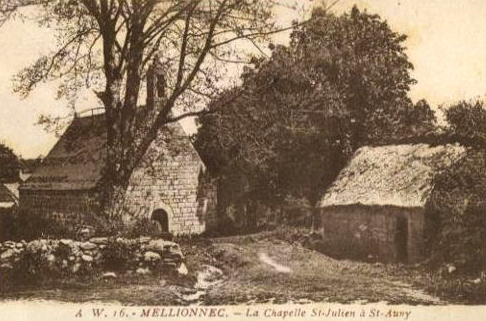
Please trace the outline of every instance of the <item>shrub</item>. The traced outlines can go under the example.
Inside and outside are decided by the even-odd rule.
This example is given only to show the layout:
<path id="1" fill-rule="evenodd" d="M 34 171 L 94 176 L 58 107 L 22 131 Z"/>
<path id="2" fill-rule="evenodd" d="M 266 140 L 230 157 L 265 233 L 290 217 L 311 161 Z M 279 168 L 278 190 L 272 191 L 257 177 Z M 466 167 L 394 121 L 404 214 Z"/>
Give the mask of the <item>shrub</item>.
<path id="1" fill-rule="evenodd" d="M 20 211 L 17 217 L 15 232 L 16 239 L 20 239 L 31 240 L 39 238 L 75 238 L 77 230 L 77 227 L 72 225 L 62 225 L 59 221 L 43 217 L 29 211 Z"/>
<path id="2" fill-rule="evenodd" d="M 138 250 L 138 245 L 136 241 L 132 241 L 118 242 L 113 238 L 111 238 L 106 246 L 101 252 L 103 256 L 103 261 L 100 266 L 105 270 L 110 271 L 116 271 L 118 272 L 127 270 L 132 262 L 136 261 L 139 258 L 140 254 Z"/>
<path id="3" fill-rule="evenodd" d="M 133 238 L 141 236 L 160 236 L 163 234 L 158 227 L 156 222 L 147 218 L 141 218 L 143 219 L 136 220 L 134 224 L 128 228 L 122 229 L 120 235 L 129 238 Z"/>
<path id="4" fill-rule="evenodd" d="M 17 224 L 18 218 L 17 219 L 18 212 L 18 208 L 10 208 L 8 209 L 0 209 L 0 241 L 3 241 L 15 239 L 16 235 Z"/>
<path id="5" fill-rule="evenodd" d="M 465 158 L 460 162 L 446 169 L 434 178 L 434 189 L 427 205 L 427 229 L 426 233 L 429 253 L 431 257 L 430 263 L 453 263 L 464 272 L 471 273 L 478 273 L 486 268 L 486 245 L 484 241 L 486 237 L 486 153 L 481 151 L 469 150 Z"/>
<path id="6" fill-rule="evenodd" d="M 52 261 L 49 265 L 48 258 L 49 252 L 43 251 L 31 252 L 33 251 L 24 251 L 16 255 L 16 258 L 8 263 L 3 263 L 0 267 L 0 274 L 1 284 L 0 288 L 4 291 L 18 286 L 27 285 L 36 285 L 48 280 L 58 279 L 61 275 L 61 268 Z"/>

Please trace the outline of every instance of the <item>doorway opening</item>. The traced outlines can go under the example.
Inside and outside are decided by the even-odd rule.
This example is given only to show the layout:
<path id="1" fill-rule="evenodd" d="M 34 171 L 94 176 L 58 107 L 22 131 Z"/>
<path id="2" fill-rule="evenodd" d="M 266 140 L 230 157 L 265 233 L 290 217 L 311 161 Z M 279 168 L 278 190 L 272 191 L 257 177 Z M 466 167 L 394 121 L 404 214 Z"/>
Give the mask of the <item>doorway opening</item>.
<path id="1" fill-rule="evenodd" d="M 164 233 L 168 233 L 169 231 L 169 226 L 168 215 L 166 211 L 162 209 L 156 209 L 152 214 L 151 219 L 157 222 L 161 232 Z"/>
<path id="2" fill-rule="evenodd" d="M 408 260 L 408 219 L 403 217 L 397 217 L 397 225 L 396 230 L 395 241 L 397 252 L 397 261 L 406 263 Z"/>

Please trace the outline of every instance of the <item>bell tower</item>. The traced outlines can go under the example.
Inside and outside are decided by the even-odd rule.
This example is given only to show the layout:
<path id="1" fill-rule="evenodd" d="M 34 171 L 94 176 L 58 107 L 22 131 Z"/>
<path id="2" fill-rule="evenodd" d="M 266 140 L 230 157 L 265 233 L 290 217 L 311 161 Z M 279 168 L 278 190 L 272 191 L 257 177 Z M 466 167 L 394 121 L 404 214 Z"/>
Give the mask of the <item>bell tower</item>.
<path id="1" fill-rule="evenodd" d="M 165 71 L 159 60 L 156 55 L 153 60 L 152 65 L 148 68 L 147 73 L 147 107 L 152 109 L 156 108 L 160 108 L 165 102 L 166 98 L 166 84 Z"/>

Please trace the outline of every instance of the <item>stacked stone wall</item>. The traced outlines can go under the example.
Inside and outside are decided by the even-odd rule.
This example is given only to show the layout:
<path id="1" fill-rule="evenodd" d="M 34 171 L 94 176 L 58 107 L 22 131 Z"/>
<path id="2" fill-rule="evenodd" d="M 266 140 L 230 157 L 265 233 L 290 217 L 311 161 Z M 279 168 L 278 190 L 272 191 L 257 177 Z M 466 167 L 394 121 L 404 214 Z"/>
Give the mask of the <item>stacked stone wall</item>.
<path id="1" fill-rule="evenodd" d="M 67 239 L 56 240 L 50 239 L 41 239 L 28 242 L 23 241 L 19 242 L 7 241 L 0 244 L 0 271 L 4 272 L 15 269 L 23 269 L 27 273 L 39 274 L 52 272 L 48 274 L 73 275 L 94 272 L 113 272 L 113 269 L 107 271 L 106 268 L 121 259 L 125 260 L 120 264 L 114 267 L 118 273 L 129 272 L 143 274 L 165 270 L 180 269 L 183 262 L 183 256 L 179 244 L 169 241 L 147 237 L 142 237 L 135 239 L 98 237 L 83 241 L 78 241 Z M 120 256 L 120 248 L 125 250 Z"/>

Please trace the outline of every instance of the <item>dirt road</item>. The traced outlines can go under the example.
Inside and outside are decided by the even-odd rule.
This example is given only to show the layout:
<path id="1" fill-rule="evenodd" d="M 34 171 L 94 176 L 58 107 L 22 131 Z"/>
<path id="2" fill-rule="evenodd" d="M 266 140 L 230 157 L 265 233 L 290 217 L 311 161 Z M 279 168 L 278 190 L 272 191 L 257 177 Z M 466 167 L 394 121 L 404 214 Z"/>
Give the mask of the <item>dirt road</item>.
<path id="1" fill-rule="evenodd" d="M 225 271 L 225 282 L 208 292 L 206 303 L 214 304 L 219 301 L 230 304 L 241 303 L 260 303 L 273 302 L 277 303 L 298 302 L 338 302 L 345 303 L 358 302 L 362 303 L 371 302 L 384 302 L 396 304 L 446 304 L 443 300 L 426 293 L 423 289 L 412 285 L 415 275 L 405 268 L 395 265 L 375 264 L 333 259 L 317 252 L 306 249 L 299 245 L 289 243 L 273 238 L 257 240 L 253 239 L 244 239 L 227 242 L 221 242 L 214 245 L 214 252 L 224 264 L 220 267 Z"/>

